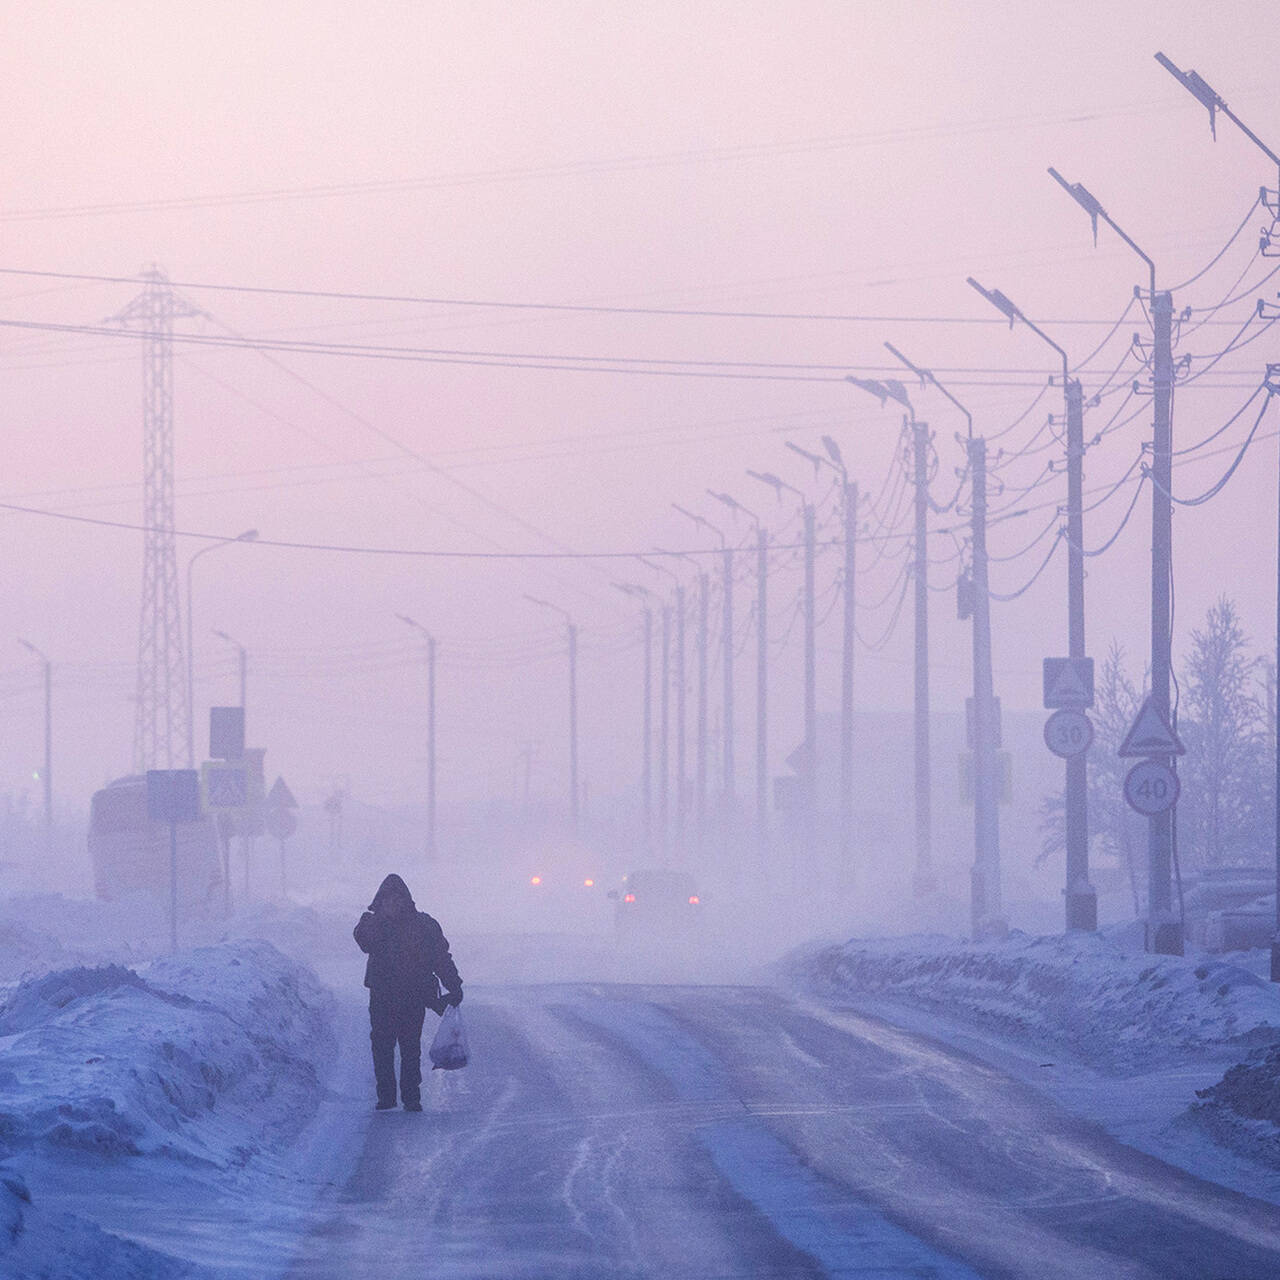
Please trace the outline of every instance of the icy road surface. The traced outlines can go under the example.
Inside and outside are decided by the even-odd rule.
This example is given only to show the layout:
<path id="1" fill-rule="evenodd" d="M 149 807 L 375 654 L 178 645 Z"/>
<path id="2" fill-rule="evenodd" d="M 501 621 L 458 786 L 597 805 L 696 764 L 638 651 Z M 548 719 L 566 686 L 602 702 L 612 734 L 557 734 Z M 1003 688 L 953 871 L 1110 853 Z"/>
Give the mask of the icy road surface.
<path id="1" fill-rule="evenodd" d="M 1117 1142 L 1027 1087 L 959 1052 L 876 1020 L 807 1003 L 764 988 L 595 985 L 473 989 L 465 1006 L 474 1060 L 465 1071 L 429 1075 L 422 1114 L 367 1113 L 365 1137 L 352 1173 L 301 1250 L 289 1274 L 300 1280 L 370 1275 L 454 1280 L 781 1277 L 1133 1277 L 1241 1280 L 1280 1276 L 1280 1209 L 1204 1182 Z M 351 1057 L 350 1106 L 372 1106 L 367 1051 Z M 342 1034 L 362 1040 L 367 1034 L 364 1011 L 351 1005 Z"/>

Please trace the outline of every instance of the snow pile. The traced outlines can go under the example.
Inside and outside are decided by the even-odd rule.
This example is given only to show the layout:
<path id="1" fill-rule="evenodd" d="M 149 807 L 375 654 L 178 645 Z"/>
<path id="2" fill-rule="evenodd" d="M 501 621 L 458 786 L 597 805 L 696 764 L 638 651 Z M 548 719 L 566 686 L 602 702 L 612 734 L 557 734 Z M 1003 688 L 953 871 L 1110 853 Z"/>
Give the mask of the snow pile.
<path id="1" fill-rule="evenodd" d="M 0 1272 L 9 1280 L 82 1280 L 93 1275 L 121 1280 L 213 1280 L 209 1272 L 190 1263 L 109 1234 L 94 1225 L 67 1214 L 47 1214 L 35 1205 L 24 1181 L 16 1172 L 0 1167 Z"/>
<path id="2" fill-rule="evenodd" d="M 1130 1072 L 1224 1046 L 1251 1047 L 1280 1039 L 1280 990 L 1240 966 L 1207 956 L 1186 958 L 1127 953 L 1096 934 L 1035 938 L 1015 933 L 1002 942 L 973 943 L 937 938 L 862 940 L 796 952 L 782 964 L 789 976 L 818 994 L 860 1002 L 905 1005 L 969 1023 L 1009 1038 L 1077 1055 L 1103 1071 Z"/>
<path id="3" fill-rule="evenodd" d="M 1280 1043 L 1255 1050 L 1244 1062 L 1231 1067 L 1217 1084 L 1196 1092 L 1200 1100 L 1189 1109 L 1188 1119 L 1219 1142 L 1280 1169 Z"/>
<path id="4" fill-rule="evenodd" d="M 152 1155 L 225 1167 L 239 1164 L 291 1135 L 315 1109 L 321 1092 L 315 1065 L 332 1054 L 328 995 L 311 974 L 265 943 L 238 943 L 178 954 L 137 971 L 117 966 L 67 968 L 24 980 L 9 992 L 0 1010 L 0 1146 L 5 1154 L 68 1151 L 105 1158 Z"/>

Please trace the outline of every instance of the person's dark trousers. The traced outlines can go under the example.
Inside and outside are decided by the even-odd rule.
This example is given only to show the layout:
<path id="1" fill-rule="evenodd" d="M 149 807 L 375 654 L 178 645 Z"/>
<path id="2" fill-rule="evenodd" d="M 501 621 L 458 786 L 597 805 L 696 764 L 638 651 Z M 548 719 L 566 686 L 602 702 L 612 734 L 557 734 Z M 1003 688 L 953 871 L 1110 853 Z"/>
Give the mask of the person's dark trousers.
<path id="1" fill-rule="evenodd" d="M 385 992 L 371 991 L 369 1005 L 371 1029 L 370 1035 L 378 1102 L 393 1106 L 396 1100 L 395 1049 L 398 1042 L 400 1053 L 400 1097 L 403 1104 L 417 1104 L 420 1100 L 421 1068 L 421 1037 L 425 1015 L 425 1004 L 420 1000 L 395 996 Z"/>

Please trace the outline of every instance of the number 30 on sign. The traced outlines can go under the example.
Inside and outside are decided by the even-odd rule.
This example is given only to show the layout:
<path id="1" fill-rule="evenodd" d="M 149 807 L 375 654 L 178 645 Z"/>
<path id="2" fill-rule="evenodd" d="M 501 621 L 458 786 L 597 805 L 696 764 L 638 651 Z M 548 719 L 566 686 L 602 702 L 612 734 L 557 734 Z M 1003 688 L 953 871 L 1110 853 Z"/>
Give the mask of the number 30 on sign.
<path id="1" fill-rule="evenodd" d="M 1092 743 L 1094 734 L 1092 722 L 1083 712 L 1075 709 L 1059 709 L 1048 718 L 1044 727 L 1044 739 L 1050 751 L 1062 758 L 1067 758 L 1087 752 Z"/>
<path id="2" fill-rule="evenodd" d="M 1148 816 L 1154 816 L 1171 808 L 1176 804 L 1180 790 L 1180 783 L 1174 771 L 1164 764 L 1155 760 L 1144 760 L 1133 767 L 1125 778 L 1124 795 L 1128 804 L 1139 813 Z"/>

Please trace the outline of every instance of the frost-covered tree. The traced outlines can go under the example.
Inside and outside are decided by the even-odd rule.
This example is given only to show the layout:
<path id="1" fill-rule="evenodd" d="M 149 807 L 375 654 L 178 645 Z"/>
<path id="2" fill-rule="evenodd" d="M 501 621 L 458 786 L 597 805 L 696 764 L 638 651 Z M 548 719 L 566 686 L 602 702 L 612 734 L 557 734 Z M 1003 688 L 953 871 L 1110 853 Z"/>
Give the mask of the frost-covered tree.
<path id="1" fill-rule="evenodd" d="M 1178 730 L 1188 750 L 1179 767 L 1182 789 L 1178 809 L 1179 852 L 1185 868 L 1211 868 L 1262 861 L 1266 845 L 1266 804 L 1272 792 L 1266 778 L 1265 708 L 1256 691 L 1257 660 L 1248 655 L 1247 642 L 1234 603 L 1224 595 L 1207 612 L 1204 625 L 1192 632 L 1192 646 L 1185 665 Z"/>

